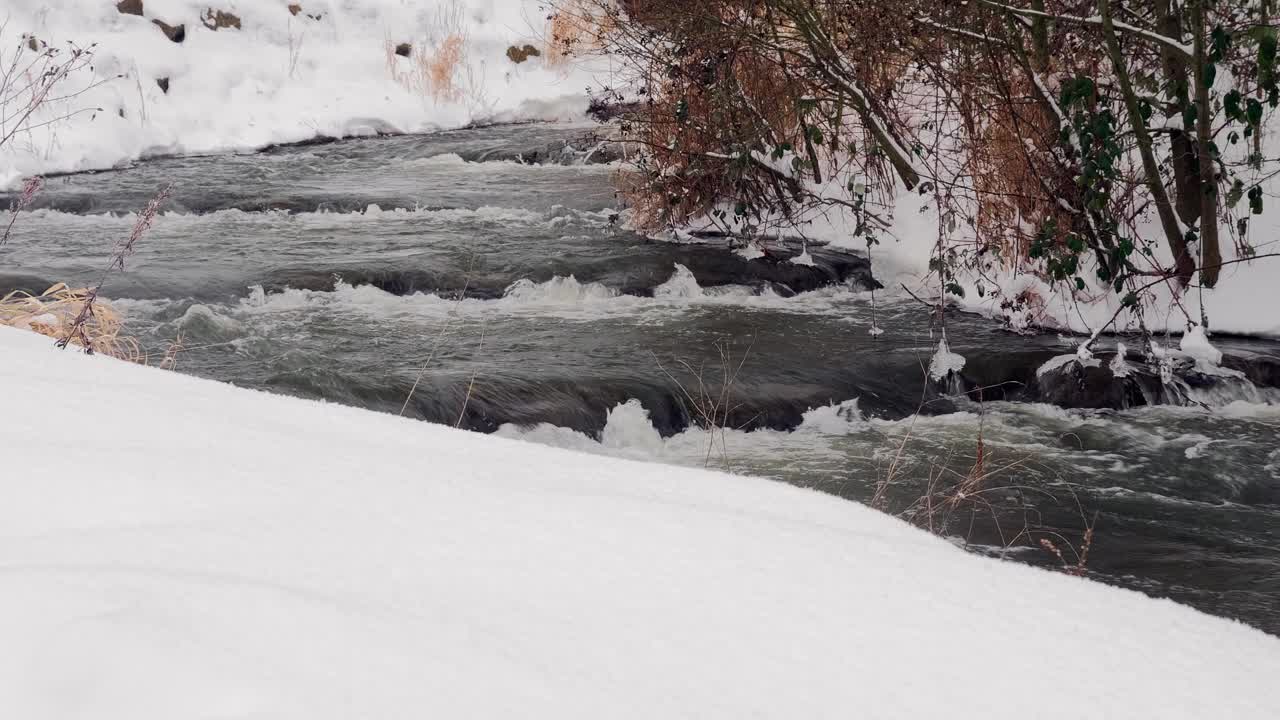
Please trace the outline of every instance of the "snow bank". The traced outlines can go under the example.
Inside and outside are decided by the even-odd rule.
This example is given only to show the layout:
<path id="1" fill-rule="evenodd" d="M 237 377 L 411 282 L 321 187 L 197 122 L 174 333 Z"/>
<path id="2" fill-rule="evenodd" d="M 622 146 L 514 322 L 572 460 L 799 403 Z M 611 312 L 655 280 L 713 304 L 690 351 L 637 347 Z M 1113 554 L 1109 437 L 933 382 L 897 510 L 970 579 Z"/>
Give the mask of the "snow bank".
<path id="1" fill-rule="evenodd" d="M 1181 606 L 1050 572 L 973 556 L 887 516 L 830 496 L 762 480 L 603 458 L 466 433 L 360 410 L 264 394 L 101 358 L 54 351 L 46 338 L 0 327 L 5 467 L 0 523 L 0 706 L 14 718 L 169 718 L 632 717 L 1041 717 L 1272 718 L 1280 702 L 1280 639 Z"/>
<path id="2" fill-rule="evenodd" d="M 0 151 L 0 188 L 14 186 L 24 175 L 108 167 L 149 154 L 242 150 L 315 137 L 427 131 L 489 120 L 583 118 L 590 70 L 549 62 L 546 52 L 517 64 L 505 54 L 511 46 L 545 47 L 547 13 L 536 0 L 450 0 L 425 4 L 395 0 L 142 0 L 143 16 L 118 12 L 115 0 L 10 0 L 0 12 L 0 44 L 6 60 L 27 33 L 52 47 L 96 45 L 94 68 L 69 77 L 59 90 L 76 93 L 102 80 L 88 92 L 51 104 Z M 210 10 L 233 14 L 240 24 L 212 30 L 203 19 Z M 463 38 L 456 64 L 440 64 L 454 35 Z M 154 21 L 184 28 L 182 43 L 174 42 Z M 96 109 L 47 125 L 43 122 L 68 113 Z M 409 45 L 407 58 L 394 52 L 402 42 Z"/>

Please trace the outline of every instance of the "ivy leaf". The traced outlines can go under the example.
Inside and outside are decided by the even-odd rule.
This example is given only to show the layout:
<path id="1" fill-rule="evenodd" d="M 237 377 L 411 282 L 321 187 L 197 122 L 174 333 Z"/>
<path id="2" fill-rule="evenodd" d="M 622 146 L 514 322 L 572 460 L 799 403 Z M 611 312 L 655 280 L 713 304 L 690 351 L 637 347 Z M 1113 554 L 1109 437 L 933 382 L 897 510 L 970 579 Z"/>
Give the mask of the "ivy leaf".
<path id="1" fill-rule="evenodd" d="M 1237 121 L 1244 121 L 1244 116 L 1243 109 L 1241 105 L 1242 96 L 1238 89 L 1232 89 L 1223 98 L 1223 104 L 1224 112 L 1228 118 Z"/>
<path id="2" fill-rule="evenodd" d="M 1251 214 L 1260 215 L 1263 211 L 1263 196 L 1261 186 L 1253 186 L 1248 192 L 1248 196 Z"/>
<path id="3" fill-rule="evenodd" d="M 1209 57 L 1211 62 L 1215 63 L 1220 62 L 1225 58 L 1230 46 L 1232 39 L 1230 33 L 1221 26 L 1215 26 L 1211 32 L 1211 51 Z"/>
<path id="4" fill-rule="evenodd" d="M 1234 181 L 1226 199 L 1226 203 L 1228 207 L 1234 207 L 1242 198 L 1244 194 L 1243 183 L 1238 179 L 1234 180 Z"/>
<path id="5" fill-rule="evenodd" d="M 1258 128 L 1261 124 L 1263 113 L 1263 106 L 1257 99 L 1249 98 L 1246 103 L 1246 119 L 1249 125 Z"/>
<path id="6" fill-rule="evenodd" d="M 946 292 L 962 298 L 965 297 L 965 291 L 961 286 L 953 282 L 946 285 Z"/>

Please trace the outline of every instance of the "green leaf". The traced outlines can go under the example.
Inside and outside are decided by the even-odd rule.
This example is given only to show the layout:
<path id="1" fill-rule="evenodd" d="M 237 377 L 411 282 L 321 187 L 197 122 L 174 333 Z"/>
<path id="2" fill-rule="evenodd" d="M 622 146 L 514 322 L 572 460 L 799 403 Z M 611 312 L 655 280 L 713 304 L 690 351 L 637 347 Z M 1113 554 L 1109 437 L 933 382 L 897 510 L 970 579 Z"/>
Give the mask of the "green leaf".
<path id="1" fill-rule="evenodd" d="M 1223 106 L 1224 112 L 1228 118 L 1236 121 L 1243 122 L 1245 118 L 1243 108 L 1241 104 L 1242 96 L 1238 89 L 1233 89 L 1223 96 Z"/>
<path id="2" fill-rule="evenodd" d="M 1220 62 L 1225 58 L 1229 49 L 1232 39 L 1230 33 L 1221 26 L 1217 26 L 1212 29 L 1211 34 L 1211 42 L 1210 61 L 1215 63 Z"/>
<path id="3" fill-rule="evenodd" d="M 1249 98 L 1246 102 L 1246 119 L 1249 125 L 1256 127 L 1260 127 L 1263 114 L 1263 106 L 1259 101 L 1253 98 Z"/>
<path id="4" fill-rule="evenodd" d="M 1243 183 L 1238 179 L 1234 180 L 1234 181 L 1226 199 L 1226 203 L 1228 207 L 1234 207 L 1242 198 L 1244 194 Z"/>

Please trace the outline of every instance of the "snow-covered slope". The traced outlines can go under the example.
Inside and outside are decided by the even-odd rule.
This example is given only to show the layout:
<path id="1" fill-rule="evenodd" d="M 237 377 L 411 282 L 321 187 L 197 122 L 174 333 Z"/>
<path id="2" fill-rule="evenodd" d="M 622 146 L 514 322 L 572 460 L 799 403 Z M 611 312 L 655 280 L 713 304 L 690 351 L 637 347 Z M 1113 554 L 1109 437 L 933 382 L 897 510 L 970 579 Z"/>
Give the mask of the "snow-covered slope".
<path id="1" fill-rule="evenodd" d="M 762 480 L 596 457 L 468 433 L 344 407 L 268 395 L 107 359 L 53 351 L 47 338 L 0 327 L 4 503 L 0 503 L 0 704 L 7 718 L 46 719 L 546 717 L 1181 718 L 1273 718 L 1280 705 L 1280 640 L 1241 625 L 1065 575 L 979 558 L 875 511 L 825 495 Z"/>
<path id="2" fill-rule="evenodd" d="M 95 46 L 93 68 L 74 73 L 59 86 L 58 94 L 86 92 L 48 104 L 27 123 L 31 128 L 0 149 L 0 187 L 13 186 L 23 175 L 106 167 L 147 154 L 239 150 L 314 137 L 421 131 L 461 126 L 473 121 L 581 118 L 586 108 L 587 68 L 548 61 L 546 10 L 535 0 L 295 0 L 141 0 L 142 16 L 119 11 L 115 0 L 7 0 L 0 12 L 0 59 L 7 61 L 28 35 L 54 48 Z M 507 49 L 530 44 L 542 53 L 515 64 L 506 54 Z M 182 42 L 173 42 L 155 21 L 183 29 Z M 401 43 L 408 44 L 408 57 L 394 53 Z M 45 124 L 72 112 L 74 117 Z M 456 63 L 445 62 L 456 51 Z"/>

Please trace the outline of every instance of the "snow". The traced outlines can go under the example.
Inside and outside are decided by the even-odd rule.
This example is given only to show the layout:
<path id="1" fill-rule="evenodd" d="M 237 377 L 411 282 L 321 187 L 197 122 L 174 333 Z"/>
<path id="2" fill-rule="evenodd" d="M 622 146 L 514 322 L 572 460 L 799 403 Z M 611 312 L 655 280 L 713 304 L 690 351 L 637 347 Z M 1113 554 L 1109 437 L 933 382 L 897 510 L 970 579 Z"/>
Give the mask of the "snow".
<path id="1" fill-rule="evenodd" d="M 957 374 L 964 368 L 966 361 L 964 357 L 951 351 L 944 335 L 940 340 L 936 350 L 930 361 L 929 372 L 932 380 L 939 381 L 953 372 Z"/>
<path id="2" fill-rule="evenodd" d="M 0 45 L 7 59 L 27 32 L 54 48 L 95 45 L 93 69 L 73 74 L 59 89 L 64 92 L 89 91 L 50 105 L 31 119 L 31 128 L 0 148 L 0 188 L 17 186 L 24 175 L 111 167 L 137 158 L 162 153 L 202 153 L 245 150 L 317 137 L 427 131 L 487 121 L 583 119 L 587 103 L 586 91 L 607 69 L 548 61 L 546 11 L 536 0 L 453 0 L 437 3 L 412 3 L 401 0 L 300 0 L 301 13 L 291 14 L 288 0 L 143 0 L 144 17 L 120 13 L 108 0 L 9 0 L 0 14 Z M 430 60 L 451 33 L 466 39 L 447 89 L 430 85 L 416 59 Z M 200 19 L 209 8 L 238 15 L 242 28 L 207 29 Z M 544 54 L 516 65 L 505 55 L 507 47 L 526 44 L 543 48 Z M 152 20 L 185 25 L 184 42 L 171 42 Z M 43 127 L 37 125 L 62 114 L 97 109 Z M 392 52 L 399 42 L 413 45 L 410 58 Z M 167 94 L 156 82 L 168 78 Z"/>
<path id="3" fill-rule="evenodd" d="M 105 358 L 53 350 L 47 337 L 0 327 L 5 465 L 0 531 L 0 704 L 11 717 L 151 720 L 181 717 L 306 719 L 420 717 L 849 717 L 1029 717 L 1271 718 L 1280 703 L 1280 639 L 1174 604 L 1057 573 L 975 556 L 890 517 L 831 496 L 763 480 L 579 454 L 349 408 L 254 392 Z M 856 409 L 831 408 L 831 421 Z"/>
<path id="4" fill-rule="evenodd" d="M 1210 366 L 1217 366 L 1221 364 L 1222 353 L 1211 344 L 1206 336 L 1203 326 L 1195 325 L 1184 334 L 1181 340 L 1180 348 L 1183 353 L 1193 359 L 1199 364 Z"/>
<path id="5" fill-rule="evenodd" d="M 803 249 L 801 254 L 790 258 L 789 262 L 793 264 L 810 267 L 815 267 L 815 262 L 806 247 Z"/>
<path id="6" fill-rule="evenodd" d="M 1116 353 L 1109 364 L 1109 369 L 1113 376 L 1117 378 L 1121 378 L 1129 376 L 1133 372 L 1133 368 L 1127 361 L 1127 349 L 1123 342 L 1116 342 Z"/>

